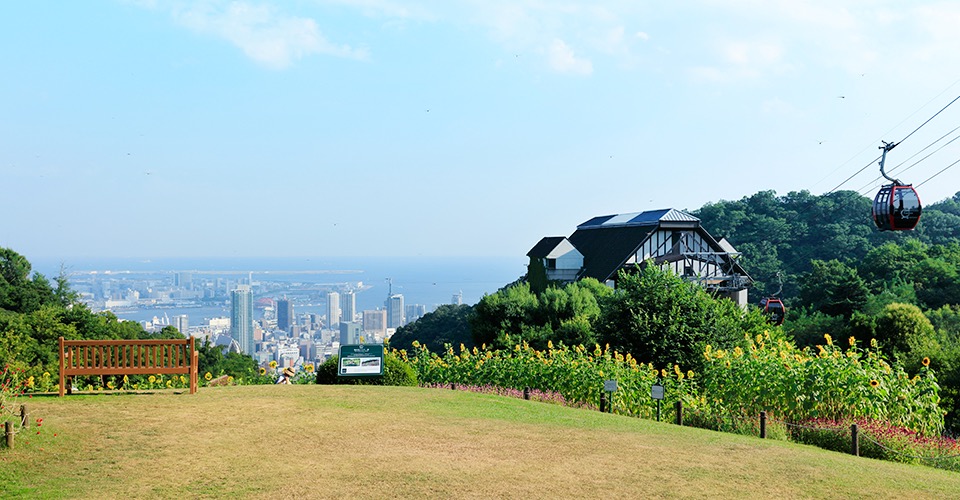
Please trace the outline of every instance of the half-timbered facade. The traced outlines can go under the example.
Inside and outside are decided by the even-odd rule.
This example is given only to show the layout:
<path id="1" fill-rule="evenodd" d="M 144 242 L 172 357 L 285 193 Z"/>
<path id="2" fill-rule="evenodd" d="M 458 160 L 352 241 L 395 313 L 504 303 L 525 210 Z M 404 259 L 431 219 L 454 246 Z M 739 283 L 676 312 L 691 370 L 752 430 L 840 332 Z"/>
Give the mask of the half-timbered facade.
<path id="1" fill-rule="evenodd" d="M 550 280 L 569 282 L 589 276 L 614 287 L 620 270 L 632 271 L 648 262 L 658 265 L 702 286 L 713 293 L 727 297 L 742 305 L 746 304 L 748 287 L 752 281 L 737 261 L 738 252 L 724 240 L 716 240 L 700 224 L 700 220 L 684 212 L 673 209 L 595 217 L 579 225 L 571 237 L 544 237 L 527 255 L 532 259 L 541 259 Z"/>

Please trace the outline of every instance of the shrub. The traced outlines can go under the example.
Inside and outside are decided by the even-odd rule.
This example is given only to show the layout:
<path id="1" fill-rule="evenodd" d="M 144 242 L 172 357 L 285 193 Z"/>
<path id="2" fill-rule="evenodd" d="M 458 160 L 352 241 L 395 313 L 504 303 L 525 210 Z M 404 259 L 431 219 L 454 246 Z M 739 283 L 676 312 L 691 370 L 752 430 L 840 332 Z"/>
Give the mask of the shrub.
<path id="1" fill-rule="evenodd" d="M 333 356 L 316 369 L 316 383 L 327 385 L 341 384 L 368 385 L 411 386 L 417 386 L 417 375 L 413 368 L 407 363 L 399 359 L 393 352 L 385 353 L 384 366 L 384 374 L 380 377 L 373 376 L 357 377 L 340 377 L 337 373 L 339 362 L 338 356 Z"/>

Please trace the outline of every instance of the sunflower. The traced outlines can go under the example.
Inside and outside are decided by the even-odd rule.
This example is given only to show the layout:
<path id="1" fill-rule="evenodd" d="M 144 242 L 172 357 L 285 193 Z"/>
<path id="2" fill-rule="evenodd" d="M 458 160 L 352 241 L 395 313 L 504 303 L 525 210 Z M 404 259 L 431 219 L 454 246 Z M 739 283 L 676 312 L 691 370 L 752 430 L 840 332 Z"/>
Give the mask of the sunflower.
<path id="1" fill-rule="evenodd" d="M 264 376 L 266 374 L 266 370 L 264 367 L 260 367 L 259 370 L 259 374 L 260 376 Z"/>
<path id="2" fill-rule="evenodd" d="M 277 362 L 274 360 L 273 360 L 269 362 L 269 365 L 271 369 L 275 369 L 277 366 Z"/>
<path id="3" fill-rule="evenodd" d="M 922 361 L 922 363 L 924 367 L 928 367 L 930 364 L 930 358 L 928 357 L 924 357 Z"/>
<path id="4" fill-rule="evenodd" d="M 880 385 L 878 381 L 876 379 L 872 379 L 870 382 L 870 386 L 874 388 L 878 387 Z"/>
<path id="5" fill-rule="evenodd" d="M 205 380 L 209 381 L 210 380 L 212 379 L 212 375 L 210 372 L 206 372 L 204 376 Z"/>

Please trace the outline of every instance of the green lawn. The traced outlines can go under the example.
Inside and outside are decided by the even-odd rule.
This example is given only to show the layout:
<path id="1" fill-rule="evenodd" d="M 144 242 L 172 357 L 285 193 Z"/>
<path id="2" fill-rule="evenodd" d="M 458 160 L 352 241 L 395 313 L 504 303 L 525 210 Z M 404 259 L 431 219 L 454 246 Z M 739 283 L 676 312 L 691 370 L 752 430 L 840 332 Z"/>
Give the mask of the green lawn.
<path id="1" fill-rule="evenodd" d="M 99 395 L 24 399 L 33 419 L 43 418 L 42 432 L 19 435 L 15 450 L 0 449 L 0 496 L 88 498 L 301 497 L 357 498 L 490 497 L 513 498 L 677 497 L 960 498 L 960 474 L 935 469 L 859 458 L 791 443 L 732 435 L 526 401 L 447 390 L 391 387 L 294 385 L 202 388 L 198 394 Z"/>

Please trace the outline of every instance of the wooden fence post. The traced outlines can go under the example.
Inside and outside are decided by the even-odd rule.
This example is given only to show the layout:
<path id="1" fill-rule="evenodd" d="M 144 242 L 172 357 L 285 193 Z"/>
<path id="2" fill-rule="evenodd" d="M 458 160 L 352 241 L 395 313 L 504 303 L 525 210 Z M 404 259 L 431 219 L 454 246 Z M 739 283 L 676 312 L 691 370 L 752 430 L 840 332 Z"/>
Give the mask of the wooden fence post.
<path id="1" fill-rule="evenodd" d="M 858 425 L 855 423 L 851 425 L 851 454 L 859 457 L 859 446 Z"/>
<path id="2" fill-rule="evenodd" d="M 525 387 L 523 390 L 523 399 L 526 400 L 530 400 L 531 395 L 531 391 L 530 387 Z"/>
<path id="3" fill-rule="evenodd" d="M 450 389 L 452 390 L 456 390 L 456 385 L 455 383 L 451 383 L 450 385 Z"/>
<path id="4" fill-rule="evenodd" d="M 601 393 L 600 398 L 599 407 L 599 411 L 602 412 L 606 412 L 606 404 L 607 402 L 605 393 Z"/>
<path id="5" fill-rule="evenodd" d="M 683 426 L 683 408 L 682 401 L 678 400 L 675 404 L 676 414 L 676 425 Z"/>
<path id="6" fill-rule="evenodd" d="M 766 422 L 767 418 L 765 411 L 760 411 L 760 438 L 767 438 L 766 426 Z"/>
<path id="7" fill-rule="evenodd" d="M 29 413 L 28 409 L 26 405 L 21 405 L 20 414 L 21 420 L 21 424 L 23 428 L 29 428 Z"/>
<path id="8" fill-rule="evenodd" d="M 6 445 L 8 449 L 14 449 L 14 435 L 12 422 L 6 420 L 5 425 Z"/>

